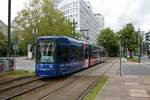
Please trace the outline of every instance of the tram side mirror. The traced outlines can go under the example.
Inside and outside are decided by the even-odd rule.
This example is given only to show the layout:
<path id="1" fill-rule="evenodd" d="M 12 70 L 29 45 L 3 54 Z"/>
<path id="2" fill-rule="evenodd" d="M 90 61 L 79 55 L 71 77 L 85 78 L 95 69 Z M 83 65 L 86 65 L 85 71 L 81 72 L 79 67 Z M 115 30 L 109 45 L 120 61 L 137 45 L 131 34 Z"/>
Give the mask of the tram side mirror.
<path id="1" fill-rule="evenodd" d="M 34 58 L 35 51 L 34 53 L 34 51 L 37 44 L 37 41 L 36 43 L 30 44 L 28 46 L 28 58 L 30 59 Z"/>
<path id="2" fill-rule="evenodd" d="M 30 44 L 28 48 L 29 48 L 29 52 L 32 52 L 34 49 L 35 46 L 36 48 L 37 42 L 36 42 L 32 44 Z"/>
<path id="3" fill-rule="evenodd" d="M 33 50 L 33 46 L 34 48 L 33 44 L 29 44 L 28 47 L 28 52 L 32 52 Z"/>
<path id="4" fill-rule="evenodd" d="M 32 52 L 32 45 L 29 50 L 29 52 Z"/>

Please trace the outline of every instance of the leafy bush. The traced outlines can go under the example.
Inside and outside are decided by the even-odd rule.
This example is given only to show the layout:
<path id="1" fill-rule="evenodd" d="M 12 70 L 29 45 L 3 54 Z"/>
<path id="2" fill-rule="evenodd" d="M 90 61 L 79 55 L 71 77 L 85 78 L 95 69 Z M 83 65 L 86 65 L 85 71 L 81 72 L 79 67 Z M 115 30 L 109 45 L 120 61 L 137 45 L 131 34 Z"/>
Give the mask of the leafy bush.
<path id="1" fill-rule="evenodd" d="M 136 57 L 129 57 L 128 60 L 130 62 L 138 62 L 138 58 Z"/>
<path id="2" fill-rule="evenodd" d="M 2 57 L 6 56 L 7 52 L 7 39 L 5 35 L 1 32 L 0 33 L 0 57 Z"/>

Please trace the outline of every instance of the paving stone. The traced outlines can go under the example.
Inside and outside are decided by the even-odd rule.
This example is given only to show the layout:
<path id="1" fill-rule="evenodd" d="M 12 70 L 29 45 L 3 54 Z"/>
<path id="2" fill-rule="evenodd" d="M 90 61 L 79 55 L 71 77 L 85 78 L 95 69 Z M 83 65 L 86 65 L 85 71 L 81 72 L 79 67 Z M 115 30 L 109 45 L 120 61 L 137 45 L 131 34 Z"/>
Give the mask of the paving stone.
<path id="1" fill-rule="evenodd" d="M 126 78 L 139 78 L 139 76 L 135 75 L 127 75 L 122 77 Z"/>
<path id="2" fill-rule="evenodd" d="M 123 84 L 128 85 L 139 85 L 139 83 L 135 82 L 126 82 Z"/>
<path id="3" fill-rule="evenodd" d="M 128 99 L 124 99 L 120 97 L 98 97 L 94 99 L 97 100 L 126 100 Z"/>
<path id="4" fill-rule="evenodd" d="M 150 84 L 150 82 L 144 82 L 144 84 Z"/>
<path id="5" fill-rule="evenodd" d="M 129 97 L 125 100 L 150 100 L 150 98 L 146 98 L 134 97 Z"/>
<path id="6" fill-rule="evenodd" d="M 95 100 L 150 100 L 150 75 L 124 75 L 120 77 L 118 72 L 117 75 L 107 75 L 110 76 L 107 83 L 103 88 L 101 92 L 100 91 L 98 95 L 97 95 Z M 131 64 L 127 63 L 126 66 L 132 66 L 134 64 L 135 67 L 136 65 L 135 63 Z M 138 63 L 137 65 L 139 65 Z"/>
<path id="7" fill-rule="evenodd" d="M 130 89 L 132 90 L 129 90 L 131 98 L 132 97 L 138 97 L 145 98 L 150 97 L 150 96 L 146 90 L 140 90 L 134 89 L 136 90 Z"/>

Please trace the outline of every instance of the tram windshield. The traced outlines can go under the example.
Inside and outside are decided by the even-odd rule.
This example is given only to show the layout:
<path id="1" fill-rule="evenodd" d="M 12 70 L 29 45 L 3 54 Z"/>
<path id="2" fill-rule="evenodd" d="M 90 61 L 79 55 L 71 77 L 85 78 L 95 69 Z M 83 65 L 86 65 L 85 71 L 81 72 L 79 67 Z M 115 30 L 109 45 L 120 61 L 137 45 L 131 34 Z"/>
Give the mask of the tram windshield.
<path id="1" fill-rule="evenodd" d="M 51 41 L 40 41 L 37 46 L 37 51 L 36 60 L 37 62 L 46 63 L 52 63 L 56 60 L 54 60 L 55 56 L 54 58 L 55 54 L 55 49 L 56 45 L 55 42 Z"/>

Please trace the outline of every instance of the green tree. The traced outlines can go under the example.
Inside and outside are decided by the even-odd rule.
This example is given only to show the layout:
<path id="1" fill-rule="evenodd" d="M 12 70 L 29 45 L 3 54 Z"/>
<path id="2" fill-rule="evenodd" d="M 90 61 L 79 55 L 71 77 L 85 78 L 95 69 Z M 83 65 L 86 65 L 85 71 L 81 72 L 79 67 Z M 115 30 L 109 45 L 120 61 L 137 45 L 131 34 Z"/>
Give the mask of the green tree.
<path id="1" fill-rule="evenodd" d="M 112 32 L 114 31 L 109 28 L 104 28 L 106 29 L 101 30 L 99 36 L 98 34 L 97 42 L 100 46 L 101 45 L 106 48 L 107 51 L 109 56 L 116 56 L 117 55 L 118 47 L 118 42 L 114 32 Z"/>
<path id="2" fill-rule="evenodd" d="M 122 45 L 124 49 L 127 48 L 128 48 L 128 49 L 130 52 L 130 56 L 132 56 L 132 52 L 135 51 L 137 51 L 138 43 L 138 37 L 137 39 L 138 35 L 138 32 L 136 32 L 134 27 L 132 23 L 130 23 L 126 24 L 123 28 L 124 29 L 122 29 L 117 32 L 118 35 L 118 37 L 119 35 L 122 40 Z"/>
<path id="3" fill-rule="evenodd" d="M 7 50 L 7 39 L 5 35 L 1 32 L 0 33 L 0 57 L 5 56 L 6 56 Z"/>
<path id="4" fill-rule="evenodd" d="M 13 31 L 20 39 L 21 43 L 19 47 L 21 47 L 20 50 L 22 52 L 25 54 L 27 50 L 27 44 L 32 44 L 34 41 L 34 37 L 33 30 L 37 32 L 36 37 L 46 35 L 57 35 L 61 36 L 61 35 L 65 36 L 74 37 L 73 28 L 72 24 L 69 20 L 65 20 L 65 18 L 63 15 L 63 14 L 53 7 L 51 0 L 31 0 L 30 2 L 25 4 L 25 6 L 18 14 L 15 18 L 12 25 L 13 25 Z M 78 36 L 78 33 L 74 34 Z"/>

